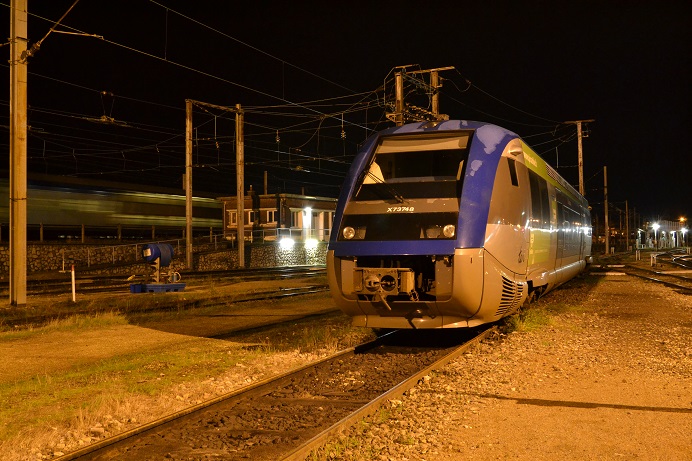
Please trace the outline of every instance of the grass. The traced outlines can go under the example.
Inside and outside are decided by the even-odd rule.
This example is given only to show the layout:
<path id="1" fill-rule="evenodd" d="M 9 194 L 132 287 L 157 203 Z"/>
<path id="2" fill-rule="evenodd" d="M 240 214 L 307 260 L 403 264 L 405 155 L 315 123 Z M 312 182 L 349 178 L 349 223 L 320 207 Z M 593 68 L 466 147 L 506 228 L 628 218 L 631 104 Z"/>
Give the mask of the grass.
<path id="1" fill-rule="evenodd" d="M 340 311 L 320 316 L 320 322 L 316 323 L 314 319 L 308 318 L 286 323 L 279 326 L 273 325 L 248 333 L 243 333 L 233 337 L 234 340 L 242 343 L 261 344 L 273 351 L 291 351 L 296 350 L 302 353 L 318 352 L 323 353 L 331 353 L 354 346 L 370 339 L 374 339 L 375 335 L 371 329 L 350 327 L 347 318 Z"/>
<path id="2" fill-rule="evenodd" d="M 528 308 L 523 308 L 517 313 L 507 318 L 504 323 L 503 327 L 505 333 L 517 331 L 518 332 L 528 332 L 540 329 L 551 323 L 551 314 L 543 307 L 532 306 Z"/>
<path id="3" fill-rule="evenodd" d="M 565 314 L 578 314 L 588 312 L 589 308 L 582 298 L 576 298 L 570 302 L 569 288 L 560 288 L 559 291 L 569 300 L 557 302 L 554 298 L 555 292 L 547 298 L 541 298 L 536 302 L 522 307 L 518 312 L 504 320 L 503 328 L 503 332 L 508 333 L 515 331 L 522 332 L 526 332 L 535 331 L 550 325 L 554 324 L 556 317 Z M 594 282 L 582 281 L 582 285 L 588 285 Z"/>
<path id="4" fill-rule="evenodd" d="M 0 427 L 0 443 L 14 437 L 24 428 L 56 425 L 65 420 L 72 421 L 80 419 L 79 415 L 103 413 L 102 408 L 117 406 L 112 404 L 131 397 L 159 395 L 176 383 L 202 380 L 217 375 L 239 363 L 250 360 L 262 351 L 244 351 L 237 355 L 231 346 L 224 344 L 215 344 L 212 340 L 198 339 L 176 348 L 167 348 L 119 356 L 81 366 L 67 372 L 45 373 L 21 381 L 0 384 L 0 420 L 13 422 Z"/>
<path id="5" fill-rule="evenodd" d="M 55 332 L 65 332 L 92 329 L 103 328 L 127 324 L 128 322 L 123 316 L 113 312 L 107 312 L 91 315 L 76 315 L 68 317 L 64 319 L 55 319 L 40 327 L 30 326 L 26 329 L 18 329 L 0 332 L 0 342 L 14 341 L 24 339 L 30 339 L 38 335 L 43 335 Z"/>
<path id="6" fill-rule="evenodd" d="M 264 369 L 257 373 L 271 373 L 271 357 L 285 352 L 330 353 L 359 343 L 372 334 L 370 330 L 350 328 L 344 315 L 335 313 L 322 317 L 319 323 L 312 319 L 285 323 L 281 326 L 265 327 L 233 336 L 232 341 L 189 336 L 172 343 L 170 338 L 161 346 L 151 345 L 132 353 L 125 353 L 97 360 L 87 359 L 68 369 L 61 369 L 57 362 L 55 369 L 9 382 L 0 382 L 0 459 L 19 459 L 39 447 L 56 447 L 68 435 L 74 441 L 87 434 L 93 425 L 111 420 L 125 424 L 134 414 L 140 423 L 170 413 L 183 404 L 175 399 L 181 387 L 193 387 L 206 380 L 263 365 Z M 66 333 L 93 333 L 103 330 L 103 337 L 107 339 L 107 330 L 122 327 L 131 328 L 131 316 L 111 312 L 88 316 L 74 316 L 67 319 L 53 321 L 44 326 L 0 333 L 0 342 L 12 347 L 30 347 L 31 343 L 55 342 Z M 167 321 L 165 314 L 157 313 L 146 319 L 141 334 L 146 334 L 147 327 L 155 328 L 155 321 Z M 186 313 L 172 310 L 167 317 L 180 319 Z"/>

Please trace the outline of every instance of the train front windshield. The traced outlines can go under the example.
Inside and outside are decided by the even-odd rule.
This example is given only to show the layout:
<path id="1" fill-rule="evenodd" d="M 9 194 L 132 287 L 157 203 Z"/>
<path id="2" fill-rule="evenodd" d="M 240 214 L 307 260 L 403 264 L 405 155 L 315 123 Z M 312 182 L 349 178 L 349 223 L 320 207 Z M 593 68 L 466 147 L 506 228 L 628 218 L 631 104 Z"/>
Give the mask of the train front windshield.
<path id="1" fill-rule="evenodd" d="M 468 156 L 472 131 L 452 132 L 384 137 L 379 141 L 371 162 L 362 173 L 350 203 L 345 212 L 339 240 L 387 240 L 454 239 L 465 164 Z M 384 204 L 383 208 L 377 206 L 377 202 Z"/>
<path id="2" fill-rule="evenodd" d="M 462 175 L 465 160 L 468 156 L 468 150 L 471 133 L 466 132 L 449 134 L 397 136 L 381 139 L 376 149 L 374 157 L 367 171 L 362 175 L 361 182 L 354 198 L 359 201 L 395 199 L 399 201 L 417 198 L 451 198 L 460 196 Z"/>

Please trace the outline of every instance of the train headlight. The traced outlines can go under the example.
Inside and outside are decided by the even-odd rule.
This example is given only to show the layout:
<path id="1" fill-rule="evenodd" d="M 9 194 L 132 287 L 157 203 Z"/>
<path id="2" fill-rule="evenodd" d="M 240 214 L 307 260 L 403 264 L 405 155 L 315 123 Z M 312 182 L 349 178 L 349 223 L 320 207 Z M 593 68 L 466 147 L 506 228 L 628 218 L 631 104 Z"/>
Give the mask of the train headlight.
<path id="1" fill-rule="evenodd" d="M 455 235 L 455 225 L 449 224 L 444 226 L 443 231 L 442 231 L 444 236 L 448 238 L 453 238 Z"/>
<path id="2" fill-rule="evenodd" d="M 356 232 L 354 228 L 349 226 L 345 226 L 347 227 L 344 227 L 342 233 L 343 237 L 347 240 L 350 240 L 354 238 L 356 234 Z"/>
<path id="3" fill-rule="evenodd" d="M 425 237 L 429 239 L 432 239 L 440 237 L 441 233 L 441 227 L 437 225 L 433 225 L 435 226 L 430 226 L 425 228 Z"/>

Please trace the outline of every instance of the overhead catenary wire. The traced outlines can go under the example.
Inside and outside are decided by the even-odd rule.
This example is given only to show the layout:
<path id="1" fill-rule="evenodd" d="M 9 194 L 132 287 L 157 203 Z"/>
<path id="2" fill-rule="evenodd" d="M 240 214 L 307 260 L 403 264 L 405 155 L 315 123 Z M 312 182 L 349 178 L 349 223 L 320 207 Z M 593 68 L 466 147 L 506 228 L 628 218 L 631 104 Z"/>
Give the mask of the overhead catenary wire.
<path id="1" fill-rule="evenodd" d="M 150 2 L 163 8 L 168 12 L 172 12 L 192 22 L 240 44 L 282 63 L 300 71 L 350 92 L 355 92 L 355 91 L 340 84 L 305 69 L 273 55 L 226 33 L 212 27 L 196 19 L 190 17 L 168 7 L 154 0 L 149 0 Z"/>
<path id="2" fill-rule="evenodd" d="M 41 46 L 41 45 L 51 33 L 55 31 L 56 27 L 59 26 L 62 21 L 72 10 L 77 4 L 80 0 L 75 0 L 73 4 L 69 8 L 62 16 L 59 20 L 55 22 L 55 23 L 43 37 L 32 45 L 30 49 L 27 50 L 26 57 L 33 57 L 37 53 Z"/>
<path id="3" fill-rule="evenodd" d="M 79 29 L 69 26 L 63 26 L 81 34 L 97 38 L 106 43 L 166 63 L 233 86 L 251 92 L 273 99 L 279 100 L 291 106 L 302 107 L 321 116 L 330 116 L 308 106 L 302 106 L 298 103 L 288 100 L 276 95 L 218 76 L 184 64 L 179 62 L 170 60 L 136 48 L 109 39 L 104 36 L 88 33 Z M 38 16 L 36 16 L 44 20 L 48 19 Z M 348 124 L 354 124 L 349 121 Z"/>
<path id="4" fill-rule="evenodd" d="M 277 152 L 275 139 L 278 133 L 285 135 L 289 133 L 307 136 L 302 140 L 298 139 L 298 142 L 293 142 L 284 136 L 283 142 L 289 151 L 294 146 L 301 148 L 308 146 L 312 140 L 316 141 L 328 139 L 324 136 L 328 130 L 336 129 L 339 135 L 344 131 L 342 120 L 347 115 L 364 113 L 367 120 L 363 123 L 352 123 L 352 119 L 346 118 L 344 123 L 362 129 L 367 133 L 371 133 L 384 122 L 384 110 L 378 110 L 384 108 L 384 100 L 380 95 L 383 89 L 379 87 L 377 90 L 334 97 L 305 102 L 297 102 L 287 101 L 280 97 L 273 96 L 266 92 L 258 90 L 257 94 L 262 94 L 269 97 L 273 97 L 283 103 L 275 106 L 258 106 L 254 109 L 250 106 L 244 106 L 245 109 L 265 118 L 259 122 L 247 121 L 249 126 L 257 127 L 257 133 L 247 133 L 245 137 L 260 139 L 264 136 L 271 136 L 273 148 L 271 152 Z M 86 149 L 93 149 L 92 153 L 98 151 L 100 155 L 121 155 L 129 150 L 143 152 L 150 150 L 158 152 L 156 148 L 163 145 L 161 141 L 153 135 L 160 134 L 164 136 L 171 135 L 176 139 L 182 139 L 182 129 L 177 135 L 174 128 L 170 133 L 162 126 L 162 133 L 156 133 L 155 128 L 151 130 L 152 139 L 148 142 L 146 136 L 142 138 L 143 144 L 126 147 L 113 141 L 110 145 L 102 140 L 96 139 L 90 140 L 84 136 L 73 136 L 71 140 L 81 143 L 88 143 L 93 140 L 93 144 L 83 150 L 78 148 L 71 153 L 78 159 L 87 159 L 90 154 Z M 218 76 L 214 76 L 191 66 L 187 66 L 183 63 L 177 63 L 168 59 L 169 54 L 162 58 L 140 50 L 104 38 L 103 41 L 112 45 L 124 48 L 189 70 L 203 75 L 212 77 L 233 85 L 239 85 L 235 82 Z M 183 111 L 182 106 L 178 107 L 144 101 L 133 98 L 117 95 L 119 99 L 156 104 L 162 107 Z M 480 93 L 490 97 L 513 109 L 518 109 L 506 103 L 482 90 L 472 85 L 466 80 L 470 85 L 465 91 L 478 89 Z M 127 120 L 128 124 L 136 125 L 127 130 L 134 129 L 146 131 L 150 129 L 144 124 L 140 124 L 134 121 Z M 367 111 L 377 107 L 378 114 L 368 122 Z M 319 156 L 323 160 L 330 155 L 325 152 L 320 152 L 320 145 L 312 155 Z M 100 93 L 102 91 L 85 87 L 80 85 L 62 81 L 67 84 Z M 228 144 L 224 142 L 224 136 L 213 136 L 221 142 L 221 147 L 227 148 Z M 561 141 L 540 141 L 534 145 L 542 146 Z M 203 145 L 198 147 L 202 155 L 208 155 L 207 151 L 208 147 Z M 288 62 L 267 53 L 269 57 L 291 66 Z M 352 137 L 348 137 L 348 146 L 357 146 Z M 158 2 L 151 2 L 174 13 L 179 14 Z M 418 90 L 427 91 L 424 86 L 418 85 L 412 92 Z M 72 142 L 68 136 L 61 139 L 68 144 Z M 343 146 L 347 145 L 341 136 L 335 137 L 333 139 L 339 138 Z M 200 138 L 207 135 L 201 135 L 203 125 L 201 124 L 197 127 L 200 131 Z M 342 159 L 346 157 L 346 152 L 339 153 L 338 157 Z M 214 150 L 216 162 L 220 163 L 217 156 L 219 150 Z M 54 136 L 56 133 L 45 133 L 44 140 L 48 136 Z M 171 158 L 175 158 L 176 151 L 170 151 Z M 259 150 L 263 149 L 257 145 L 249 148 Z M 59 82 L 61 80 L 50 77 L 41 76 Z M 351 102 L 344 102 L 349 98 L 358 100 Z M 216 122 L 217 116 L 208 113 Z M 118 136 L 115 132 L 104 136 Z M 535 136 L 549 136 L 546 132 Z M 45 122 L 36 126 L 49 126 Z M 211 28 L 214 32 L 229 35 Z M 241 85 L 238 87 L 254 91 Z M 487 112 L 493 119 L 497 117 Z M 237 40 L 234 37 L 228 36 L 229 39 Z M 518 122 L 502 118 L 513 123 Z M 525 126 L 542 126 L 527 124 Z M 266 118 L 272 119 L 267 123 Z M 58 116 L 57 112 L 51 115 Z M 332 155 L 335 159 L 338 155 Z M 158 163 L 161 157 L 157 157 Z M 521 110 L 526 114 L 533 115 Z M 251 44 L 249 49 L 253 49 Z M 223 117 L 218 116 L 219 120 Z"/>
<path id="5" fill-rule="evenodd" d="M 561 122 L 536 115 L 519 108 L 500 99 L 487 92 L 471 82 L 467 79 L 457 70 L 460 77 L 464 78 L 467 83 L 472 87 L 476 89 L 494 100 L 508 107 L 521 113 L 537 119 L 556 124 L 562 123 Z"/>

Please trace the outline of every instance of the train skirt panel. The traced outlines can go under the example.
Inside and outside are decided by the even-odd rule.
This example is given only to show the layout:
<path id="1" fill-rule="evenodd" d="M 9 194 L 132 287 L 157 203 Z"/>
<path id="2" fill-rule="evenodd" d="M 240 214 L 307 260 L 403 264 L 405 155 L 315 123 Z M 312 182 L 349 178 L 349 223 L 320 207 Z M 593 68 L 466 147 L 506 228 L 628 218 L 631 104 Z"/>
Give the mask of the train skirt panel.
<path id="1" fill-rule="evenodd" d="M 330 289 L 338 307 L 353 318 L 353 325 L 377 328 L 445 328 L 470 327 L 494 321 L 513 313 L 525 302 L 528 292 L 525 277 L 507 270 L 505 266 L 484 249 L 459 249 L 449 257 L 429 257 L 434 263 L 434 278 L 426 279 L 427 287 L 421 286 L 422 275 L 410 267 L 358 267 L 358 258 L 343 258 L 335 256 L 333 251 L 328 251 L 327 262 Z"/>

